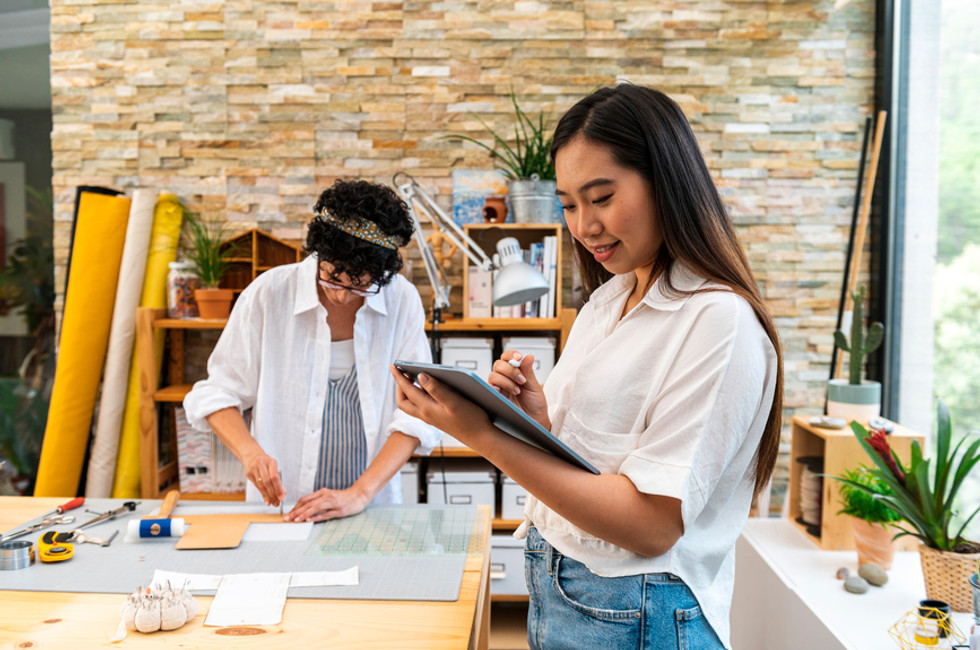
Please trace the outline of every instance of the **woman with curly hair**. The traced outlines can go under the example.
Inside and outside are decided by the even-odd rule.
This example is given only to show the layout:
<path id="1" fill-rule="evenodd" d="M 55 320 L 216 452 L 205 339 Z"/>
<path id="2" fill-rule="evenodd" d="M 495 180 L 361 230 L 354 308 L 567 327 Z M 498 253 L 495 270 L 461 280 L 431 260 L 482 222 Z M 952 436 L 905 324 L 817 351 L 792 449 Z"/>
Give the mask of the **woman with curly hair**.
<path id="1" fill-rule="evenodd" d="M 246 499 L 276 506 L 289 497 L 299 497 L 285 517 L 287 521 L 318 521 L 360 513 L 369 503 L 399 503 L 402 498 L 397 473 L 413 452 L 429 453 L 442 433 L 396 408 L 394 384 L 386 370 L 394 359 L 431 360 L 424 329 L 425 312 L 415 287 L 398 273 L 403 264 L 398 249 L 409 242 L 414 230 L 405 204 L 391 188 L 363 181 L 337 181 L 318 198 L 308 230 L 305 261 L 267 270 L 243 291 L 208 362 L 208 378 L 196 383 L 184 402 L 189 423 L 199 430 L 213 431 L 243 464 L 249 482 Z M 242 414 L 251 408 L 250 428 Z"/>

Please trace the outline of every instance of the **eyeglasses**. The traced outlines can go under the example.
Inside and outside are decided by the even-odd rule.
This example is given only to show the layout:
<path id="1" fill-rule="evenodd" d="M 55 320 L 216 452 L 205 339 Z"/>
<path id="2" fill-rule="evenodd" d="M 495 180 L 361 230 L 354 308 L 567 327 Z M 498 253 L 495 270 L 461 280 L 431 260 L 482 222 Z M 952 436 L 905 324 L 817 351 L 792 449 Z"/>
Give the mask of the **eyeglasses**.
<path id="1" fill-rule="evenodd" d="M 356 288 L 349 286 L 336 283 L 322 278 L 318 271 L 317 276 L 317 280 L 320 285 L 328 289 L 341 291 L 347 291 L 353 295 L 361 297 L 367 297 L 379 293 L 382 288 L 375 283 L 366 288 Z"/>

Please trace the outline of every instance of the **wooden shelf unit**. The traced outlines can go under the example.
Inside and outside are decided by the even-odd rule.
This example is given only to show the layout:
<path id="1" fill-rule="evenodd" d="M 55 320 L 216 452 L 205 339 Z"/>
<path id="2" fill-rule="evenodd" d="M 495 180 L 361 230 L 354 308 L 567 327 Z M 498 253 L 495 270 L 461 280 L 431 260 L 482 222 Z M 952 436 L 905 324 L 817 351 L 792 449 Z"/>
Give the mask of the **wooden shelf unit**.
<path id="1" fill-rule="evenodd" d="M 830 477 L 863 465 L 870 467 L 874 464 L 862 448 L 850 426 L 840 429 L 821 428 L 810 424 L 810 415 L 795 415 L 792 420 L 788 513 L 790 521 L 799 528 L 816 544 L 823 550 L 854 550 L 854 543 L 850 517 L 837 514 L 841 508 L 839 482 Z M 808 527 L 796 520 L 800 517 L 801 483 L 802 466 L 796 459 L 809 456 L 817 456 L 823 458 L 823 476 L 821 494 L 821 520 L 819 526 L 819 536 L 808 531 Z M 904 464 L 909 460 L 912 440 L 918 440 L 921 446 L 924 440 L 921 435 L 895 423 L 893 432 L 888 436 L 890 445 Z M 907 536 L 899 539 L 899 548 L 903 550 L 917 550 L 917 540 Z"/>
<path id="2" fill-rule="evenodd" d="M 161 466 L 159 458 L 159 429 L 158 404 L 180 404 L 192 385 L 185 380 L 184 349 L 184 333 L 188 330 L 219 330 L 224 328 L 227 320 L 195 319 L 175 319 L 166 317 L 166 309 L 139 307 L 136 316 L 136 354 L 139 382 L 141 498 L 161 498 L 166 489 L 179 482 L 176 440 L 171 438 L 172 460 Z M 155 339 L 165 336 L 169 345 L 164 376 L 174 383 L 160 387 L 155 358 Z M 181 498 L 190 499 L 244 500 L 244 493 L 184 493 Z"/>

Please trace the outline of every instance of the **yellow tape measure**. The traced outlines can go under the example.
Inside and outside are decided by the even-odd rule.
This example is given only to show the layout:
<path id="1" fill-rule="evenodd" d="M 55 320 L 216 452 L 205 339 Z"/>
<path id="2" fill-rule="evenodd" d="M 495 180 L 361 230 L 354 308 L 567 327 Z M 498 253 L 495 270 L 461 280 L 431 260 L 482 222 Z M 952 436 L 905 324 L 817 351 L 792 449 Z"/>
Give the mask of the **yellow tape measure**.
<path id="1" fill-rule="evenodd" d="M 70 534 L 60 534 L 55 531 L 48 531 L 42 535 L 39 541 L 39 550 L 38 554 L 42 562 L 58 562 L 67 560 L 73 557 L 73 545 L 65 541 L 59 541 L 66 537 L 70 539 Z"/>

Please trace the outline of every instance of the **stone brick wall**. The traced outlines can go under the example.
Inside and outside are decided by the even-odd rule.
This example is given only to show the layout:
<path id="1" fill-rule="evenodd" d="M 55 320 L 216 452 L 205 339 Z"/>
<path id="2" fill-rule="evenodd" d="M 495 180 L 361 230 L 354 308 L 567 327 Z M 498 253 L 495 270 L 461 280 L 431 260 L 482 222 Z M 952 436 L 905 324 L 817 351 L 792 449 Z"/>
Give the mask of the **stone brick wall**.
<path id="1" fill-rule="evenodd" d="M 834 0 L 784 1 L 723 0 L 491 1 L 400 2 L 280 0 L 52 0 L 53 154 L 58 285 L 62 288 L 75 186 L 97 184 L 128 190 L 138 186 L 170 188 L 194 209 L 224 217 L 232 231 L 258 226 L 286 239 L 300 239 L 316 195 L 337 177 L 357 176 L 387 183 L 398 170 L 409 171 L 448 208 L 452 170 L 489 168 L 488 156 L 479 148 L 443 138 L 447 133 L 482 133 L 474 112 L 498 129 L 511 130 L 510 89 L 517 93 L 525 110 L 556 116 L 594 87 L 626 80 L 655 86 L 675 97 L 690 118 L 781 328 L 786 370 L 785 417 L 822 408 L 854 190 L 861 126 L 872 108 L 874 83 L 874 2 L 855 0 L 833 12 Z"/>

